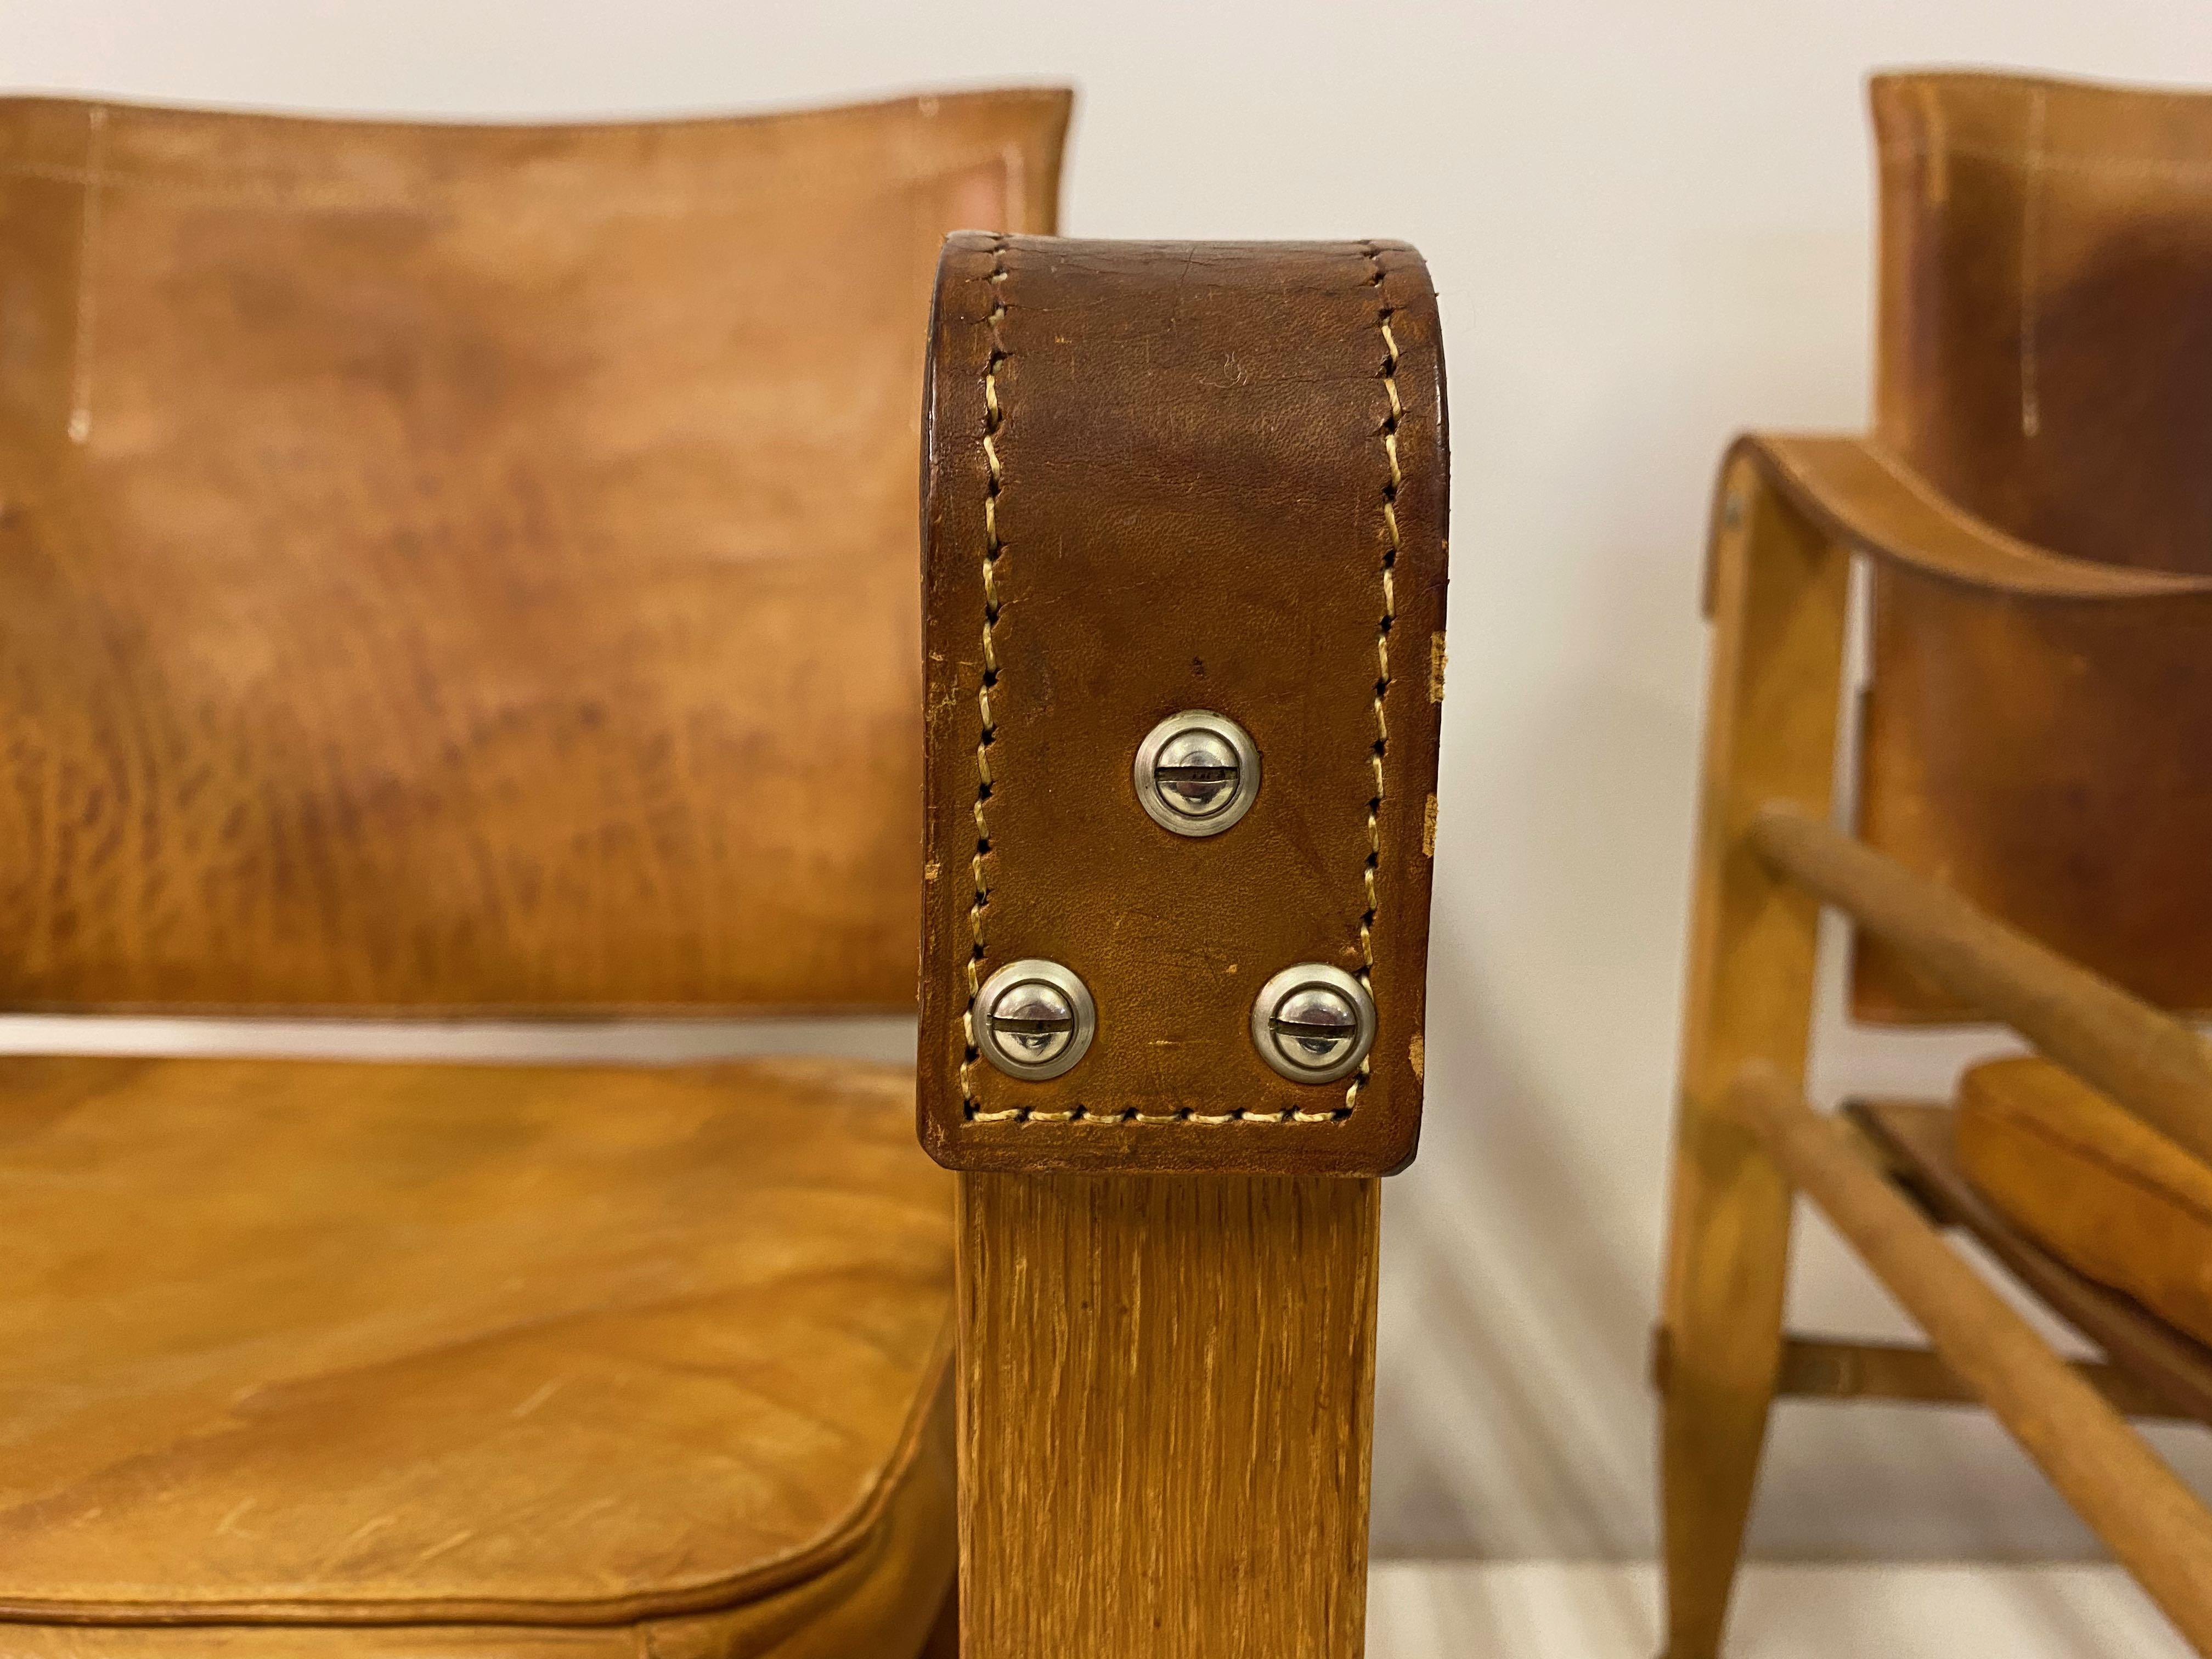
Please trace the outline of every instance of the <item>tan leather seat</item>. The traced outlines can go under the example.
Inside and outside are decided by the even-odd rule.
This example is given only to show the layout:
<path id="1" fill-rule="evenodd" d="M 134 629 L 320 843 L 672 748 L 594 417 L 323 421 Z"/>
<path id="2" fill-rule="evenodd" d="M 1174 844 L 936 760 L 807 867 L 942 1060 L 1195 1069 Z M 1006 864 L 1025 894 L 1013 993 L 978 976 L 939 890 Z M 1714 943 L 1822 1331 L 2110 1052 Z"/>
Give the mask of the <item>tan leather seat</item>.
<path id="1" fill-rule="evenodd" d="M 2212 1344 L 2212 1170 L 2165 1136 L 2064 1070 L 2040 1059 L 2010 1059 L 1974 1066 L 1963 1078 L 1956 1124 L 1959 1158 L 1969 1179 L 2008 1219 L 2081 1274 L 2123 1291 L 2199 1340 Z"/>
<path id="2" fill-rule="evenodd" d="M 921 1648 L 951 1568 L 951 1441 L 940 1384 L 951 1281 L 951 1179 L 915 1153 L 908 1070 L 830 1062 L 756 1062 L 659 1069 L 40 1058 L 0 1060 L 0 1212 L 9 1218 L 0 1309 L 0 1654 L 82 1655 L 908 1655 Z"/>

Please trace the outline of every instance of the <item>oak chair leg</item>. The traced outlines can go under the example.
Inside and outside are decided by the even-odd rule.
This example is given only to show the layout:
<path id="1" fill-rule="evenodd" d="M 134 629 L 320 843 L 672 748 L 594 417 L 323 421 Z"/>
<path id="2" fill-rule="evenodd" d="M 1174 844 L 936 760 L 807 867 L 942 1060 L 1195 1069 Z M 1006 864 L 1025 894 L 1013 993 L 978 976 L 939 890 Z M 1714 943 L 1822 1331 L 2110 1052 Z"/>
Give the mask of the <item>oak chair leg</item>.
<path id="1" fill-rule="evenodd" d="M 1761 1060 L 1802 1089 L 1813 998 L 1818 903 L 1781 881 L 1746 847 L 1744 835 L 1758 806 L 1779 799 L 1824 814 L 1830 804 L 1848 595 L 1849 557 L 1740 463 L 1726 477 L 1714 545 L 1712 637 L 1665 1311 L 1672 1357 L 1662 1411 L 1662 1474 L 1669 1659 L 1711 1659 L 1718 1652 L 1783 1354 L 1783 1306 L 1793 1199 L 1787 1179 L 1752 1134 L 1723 1109 L 1729 1085 L 1745 1063 Z"/>
<path id="2" fill-rule="evenodd" d="M 1363 1652 L 1379 1184 L 1374 1178 L 966 1175 L 961 1178 L 961 1590 L 964 1659 L 1356 1659 Z"/>
<path id="3" fill-rule="evenodd" d="M 1674 1315 L 1681 1352 L 1662 1405 L 1662 1526 L 1667 1597 L 1668 1659 L 1712 1659 L 1718 1653 L 1763 1449 L 1781 1346 L 1782 1279 L 1790 1240 L 1790 1194 L 1764 1155 L 1721 1144 L 1724 1137 L 1703 1129 L 1683 1134 L 1677 1158 L 1697 1167 L 1704 1192 L 1677 1206 L 1673 1226 L 1686 1237 L 1682 1249 L 1693 1284 L 1679 1297 Z"/>

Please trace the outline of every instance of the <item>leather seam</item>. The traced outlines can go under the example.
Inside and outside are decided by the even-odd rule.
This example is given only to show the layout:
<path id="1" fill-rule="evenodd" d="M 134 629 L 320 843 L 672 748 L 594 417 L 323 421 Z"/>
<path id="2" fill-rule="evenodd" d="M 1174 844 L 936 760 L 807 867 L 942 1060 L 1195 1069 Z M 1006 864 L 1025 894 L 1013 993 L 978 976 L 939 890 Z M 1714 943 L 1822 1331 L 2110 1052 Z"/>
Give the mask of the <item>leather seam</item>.
<path id="1" fill-rule="evenodd" d="M 1362 1059 L 1340 1105 L 1322 1110 L 1200 1112 L 1191 1107 L 1158 1114 L 1133 1109 L 1103 1110 L 1079 1103 L 1066 1109 L 1042 1110 L 1024 1106 L 987 1109 L 974 1090 L 974 1069 L 981 1059 L 974 1026 L 983 963 L 989 884 L 984 861 L 992 851 L 985 811 L 994 788 L 988 754 L 996 738 L 990 696 L 998 683 L 994 635 L 1000 611 L 995 568 L 1004 550 L 996 519 L 1004 477 L 997 445 L 1006 414 L 998 395 L 998 370 L 1010 357 L 1004 337 L 1006 235 L 1000 234 L 991 243 L 989 349 L 982 376 L 984 402 L 983 667 L 978 691 L 976 850 L 972 861 L 975 894 L 969 913 L 971 950 L 965 970 L 968 996 L 963 1018 L 963 1058 L 960 1071 L 963 1118 L 972 1123 L 1272 1125 L 1340 1123 L 1351 1116 L 1372 1073 L 1372 1055 Z M 1362 866 L 1363 908 L 1357 929 L 1361 963 L 1356 975 L 1373 997 L 1374 932 L 1379 913 L 1378 884 L 1389 731 L 1385 698 L 1390 685 L 1389 640 L 1395 619 L 1395 570 L 1403 544 L 1396 506 L 1404 481 L 1398 437 L 1405 412 L 1396 380 L 1401 356 L 1393 325 L 1398 310 L 1387 295 L 1382 245 L 1370 240 L 1360 245 L 1377 303 L 1371 319 L 1383 353 L 1376 373 L 1387 402 L 1376 432 L 1385 467 L 1379 502 L 1384 543 L 1379 565 L 1381 606 L 1376 636 L 1376 673 L 1371 698 L 1375 736 L 1370 750 L 1374 783 L 1366 814 L 1368 849 Z"/>
<path id="2" fill-rule="evenodd" d="M 963 1018 L 964 1055 L 959 1075 L 964 1113 L 971 1121 L 1026 1121 L 1030 1115 L 1021 1106 L 988 1111 L 975 1096 L 973 1078 L 980 1056 L 975 1020 L 987 945 L 986 933 L 991 889 L 987 862 L 992 853 L 986 812 L 994 788 L 989 752 L 997 738 L 991 699 L 999 676 L 994 635 L 1000 611 L 995 570 L 1005 549 L 998 527 L 998 502 L 1003 489 L 1003 468 L 997 444 L 1006 418 L 998 391 L 999 370 L 1008 359 L 1004 328 L 1007 310 L 1005 300 L 1006 236 L 1000 234 L 992 239 L 992 266 L 986 277 L 991 303 L 987 314 L 988 348 L 981 378 L 984 413 L 981 446 L 985 465 L 982 510 L 983 532 L 981 568 L 983 599 L 982 663 L 976 698 L 979 731 L 975 756 L 977 786 L 973 811 L 976 844 L 970 861 L 975 892 L 969 914 L 971 946 L 965 969 L 967 1001 Z"/>
<path id="3" fill-rule="evenodd" d="M 1387 468 L 1379 503 L 1385 542 L 1380 562 L 1381 612 L 1376 635 L 1376 674 L 1372 699 L 1375 734 L 1370 756 L 1374 779 L 1366 818 L 1368 848 L 1362 872 L 1364 908 L 1358 929 L 1361 965 L 1356 975 L 1373 997 L 1374 932 L 1380 909 L 1377 884 L 1382 848 L 1381 817 L 1386 796 L 1385 769 L 1389 736 L 1385 700 L 1390 684 L 1389 639 L 1395 620 L 1395 568 L 1403 545 L 1396 505 L 1403 483 L 1398 434 L 1405 413 L 1395 379 L 1401 356 L 1393 328 L 1395 309 L 1389 301 L 1380 246 L 1371 241 L 1363 245 L 1377 301 L 1375 322 L 1383 352 L 1379 375 L 1387 402 L 1376 434 Z M 1300 1121 L 1349 1116 L 1372 1074 L 1372 1052 L 1362 1060 L 1346 1089 L 1342 1107 L 1331 1113 L 1297 1113 Z"/>

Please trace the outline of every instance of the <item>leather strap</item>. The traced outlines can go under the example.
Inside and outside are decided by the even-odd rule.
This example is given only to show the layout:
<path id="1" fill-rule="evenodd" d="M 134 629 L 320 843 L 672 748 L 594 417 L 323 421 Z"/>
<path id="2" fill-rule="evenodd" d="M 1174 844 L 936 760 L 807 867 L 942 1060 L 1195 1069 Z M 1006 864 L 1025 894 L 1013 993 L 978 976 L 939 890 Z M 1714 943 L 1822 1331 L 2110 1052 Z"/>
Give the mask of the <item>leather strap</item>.
<path id="1" fill-rule="evenodd" d="M 1733 441 L 1720 472 L 1721 502 L 1711 520 L 1717 529 L 1726 523 L 1726 497 L 1735 459 L 1745 458 L 1827 534 L 1890 565 L 1963 586 L 2031 599 L 2109 601 L 2202 597 L 2212 593 L 2212 576 L 2071 556 L 2034 545 L 1969 513 L 1873 438 L 1747 432 Z M 1712 556 L 1708 554 L 1707 586 L 1711 585 Z"/>
<path id="2" fill-rule="evenodd" d="M 1437 307 L 1424 262 L 1405 244 L 1128 244 L 963 233 L 948 240 L 939 270 L 923 446 L 927 825 L 920 1067 L 921 1135 L 939 1163 L 972 1170 L 1381 1174 L 1409 1162 L 1418 1137 L 1445 588 L 1446 439 Z M 1248 814 L 1224 834 L 1188 839 L 1160 828 L 1139 806 L 1131 774 L 1138 745 L 1163 718 L 1194 708 L 1230 716 L 1258 745 L 1262 783 Z M 1333 1085 L 1289 1081 L 1263 1062 L 1250 1029 L 1255 996 L 1279 969 L 1318 962 L 1356 975 L 1372 991 L 1377 1036 L 1361 1071 Z M 1036 957 L 1079 975 L 1097 1003 L 1097 1038 L 1073 1069 L 1045 1082 L 1005 1076 L 978 1054 L 972 1022 L 976 989 L 1002 964 Z"/>

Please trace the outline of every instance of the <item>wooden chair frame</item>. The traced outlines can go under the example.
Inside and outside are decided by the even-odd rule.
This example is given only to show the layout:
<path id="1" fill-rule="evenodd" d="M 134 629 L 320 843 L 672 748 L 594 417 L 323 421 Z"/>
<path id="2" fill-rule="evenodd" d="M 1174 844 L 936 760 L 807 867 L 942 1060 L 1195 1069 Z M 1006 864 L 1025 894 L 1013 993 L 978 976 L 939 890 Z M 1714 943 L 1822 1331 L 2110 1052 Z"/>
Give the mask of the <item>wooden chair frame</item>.
<path id="1" fill-rule="evenodd" d="M 1891 1180 L 1861 1135 L 1803 1099 L 1819 911 L 1830 904 L 1906 956 L 1943 988 L 2008 1024 L 2042 1052 L 2195 1154 L 2212 1160 L 2212 1059 L 2194 1031 L 1830 826 L 1832 780 L 1844 670 L 1850 563 L 1858 552 L 1985 589 L 2119 604 L 2203 588 L 2196 579 L 2093 564 L 2029 547 L 1957 512 L 1875 445 L 1857 440 L 1745 438 L 1723 465 L 1715 514 L 1707 604 L 1713 624 L 1667 1284 L 1654 1369 L 1663 1394 L 1662 1451 L 1670 1659 L 1708 1659 L 1718 1650 L 1772 1401 L 1783 1393 L 1986 1405 L 2199 1652 L 2212 1654 L 2212 1514 L 2126 1421 L 2126 1414 L 2179 1415 L 2163 1393 L 2120 1365 L 2069 1364 L 1945 1242 L 1938 1224 Z M 1929 1336 L 1929 1350 L 1832 1342 L 1788 1334 L 1783 1309 L 1794 1193 L 1809 1196 Z"/>

